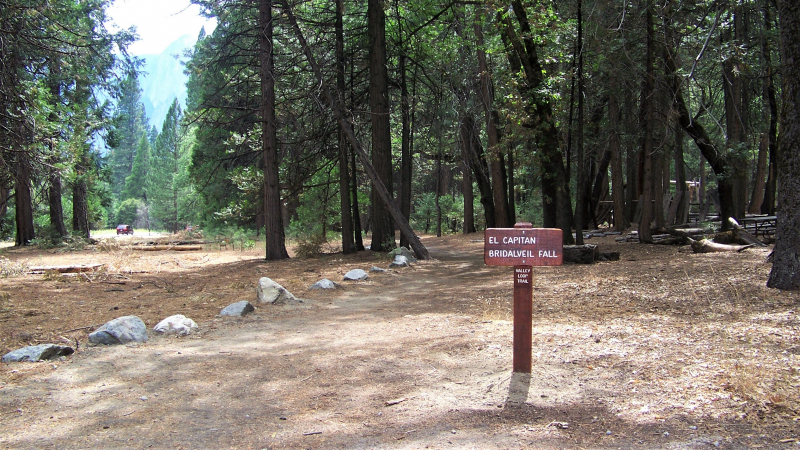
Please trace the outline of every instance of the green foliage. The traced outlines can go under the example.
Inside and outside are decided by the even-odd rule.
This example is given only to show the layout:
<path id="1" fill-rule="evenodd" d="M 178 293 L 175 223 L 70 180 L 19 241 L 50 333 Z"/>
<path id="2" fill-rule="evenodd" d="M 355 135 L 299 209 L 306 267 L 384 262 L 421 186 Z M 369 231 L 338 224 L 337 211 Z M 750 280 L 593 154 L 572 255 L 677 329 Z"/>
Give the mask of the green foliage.
<path id="1" fill-rule="evenodd" d="M 120 203 L 117 207 L 115 213 L 116 222 L 119 224 L 128 224 L 135 225 L 140 218 L 140 210 L 144 207 L 144 203 L 141 199 L 135 198 L 128 198 Z"/>
<path id="2" fill-rule="evenodd" d="M 110 148 L 108 162 L 110 170 L 112 191 L 116 197 L 134 197 L 143 198 L 143 192 L 136 192 L 140 195 L 129 195 L 127 181 L 134 168 L 136 153 L 142 146 L 142 138 L 149 145 L 146 125 L 147 121 L 141 99 L 141 91 L 138 80 L 138 74 L 133 70 L 129 70 L 120 84 L 116 94 L 116 110 L 112 119 L 112 124 L 106 138 L 106 143 Z M 146 171 L 146 166 L 140 165 L 149 162 L 146 158 L 139 166 L 138 171 Z M 144 185 L 142 177 L 139 187 L 143 189 Z M 139 178 L 144 174 L 140 173 L 134 176 Z"/>
<path id="3" fill-rule="evenodd" d="M 148 141 L 146 135 L 142 134 L 139 141 L 130 174 L 125 178 L 125 188 L 121 198 L 125 199 L 132 198 L 138 198 L 147 201 L 146 182 L 150 165 L 150 146 Z"/>
<path id="4" fill-rule="evenodd" d="M 155 221 L 162 227 L 175 233 L 182 227 L 180 223 L 193 223 L 194 216 L 190 211 L 190 203 L 195 199 L 188 175 L 188 166 L 191 158 L 188 150 L 192 144 L 193 133 L 186 133 L 184 128 L 181 124 L 182 112 L 177 99 L 174 99 L 168 111 L 160 133 L 156 139 L 151 159 L 147 182 L 148 200 L 151 206 L 151 214 Z"/>
<path id="5" fill-rule="evenodd" d="M 416 199 L 412 213 L 411 220 L 412 227 L 416 229 L 423 230 L 425 234 L 435 232 L 438 213 L 436 202 L 435 193 L 429 192 L 423 194 Z M 455 233 L 463 230 L 463 220 L 464 214 L 463 199 L 460 195 L 456 196 L 443 195 L 439 197 L 439 205 L 442 215 L 442 233 Z"/>

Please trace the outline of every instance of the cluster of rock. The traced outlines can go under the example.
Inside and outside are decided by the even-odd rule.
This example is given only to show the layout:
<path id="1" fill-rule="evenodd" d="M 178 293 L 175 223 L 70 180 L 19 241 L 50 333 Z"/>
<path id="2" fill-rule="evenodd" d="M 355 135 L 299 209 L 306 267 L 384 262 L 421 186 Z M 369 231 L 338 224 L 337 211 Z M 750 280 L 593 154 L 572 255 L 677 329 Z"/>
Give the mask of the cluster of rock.
<path id="1" fill-rule="evenodd" d="M 89 342 L 96 345 L 113 345 L 148 342 L 147 326 L 139 317 L 131 315 L 112 319 L 88 335 Z M 41 344 L 17 349 L 2 356 L 1 362 L 37 362 L 71 355 L 75 351 L 72 347 L 53 344 Z M 258 282 L 256 290 L 257 302 L 278 305 L 304 303 L 282 286 L 268 277 L 261 277 Z M 182 336 L 190 334 L 198 329 L 198 325 L 191 319 L 179 314 L 165 318 L 152 328 L 154 332 L 165 334 L 172 334 Z M 254 311 L 256 306 L 245 300 L 228 305 L 220 311 L 219 316 L 244 316 Z M 389 268 L 409 267 L 411 263 L 417 261 L 412 252 L 401 246 L 389 254 L 394 258 Z M 354 269 L 345 274 L 343 281 L 362 281 L 368 278 L 367 272 L 361 269 Z M 336 289 L 341 285 L 323 277 L 308 289 Z M 375 273 L 386 272 L 385 268 L 371 267 L 370 272 Z"/>

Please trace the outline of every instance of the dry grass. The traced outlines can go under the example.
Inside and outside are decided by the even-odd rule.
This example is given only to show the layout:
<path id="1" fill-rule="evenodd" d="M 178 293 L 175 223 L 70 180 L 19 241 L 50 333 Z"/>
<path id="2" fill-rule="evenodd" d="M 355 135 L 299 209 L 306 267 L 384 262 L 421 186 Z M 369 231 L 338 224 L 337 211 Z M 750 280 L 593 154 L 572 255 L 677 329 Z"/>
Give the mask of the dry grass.
<path id="1" fill-rule="evenodd" d="M 28 265 L 24 262 L 12 261 L 5 257 L 0 256 L 0 278 L 4 278 L 18 276 L 25 273 L 28 269 Z"/>

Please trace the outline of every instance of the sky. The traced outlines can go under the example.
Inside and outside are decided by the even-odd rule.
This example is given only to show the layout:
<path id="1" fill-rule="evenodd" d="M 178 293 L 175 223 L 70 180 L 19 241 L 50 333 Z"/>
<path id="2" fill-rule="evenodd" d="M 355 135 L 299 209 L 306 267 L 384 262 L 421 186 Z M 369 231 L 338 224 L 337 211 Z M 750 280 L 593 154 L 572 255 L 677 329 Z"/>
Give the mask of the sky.
<path id="1" fill-rule="evenodd" d="M 129 51 L 134 55 L 159 54 L 173 42 L 184 35 L 188 35 L 195 39 L 198 35 L 201 27 L 205 26 L 206 33 L 211 33 L 217 23 L 213 20 L 209 21 L 199 15 L 199 6 L 190 4 L 189 0 L 116 0 L 107 11 L 113 23 L 121 29 L 126 29 L 131 26 L 135 26 L 140 39 L 129 47 Z"/>

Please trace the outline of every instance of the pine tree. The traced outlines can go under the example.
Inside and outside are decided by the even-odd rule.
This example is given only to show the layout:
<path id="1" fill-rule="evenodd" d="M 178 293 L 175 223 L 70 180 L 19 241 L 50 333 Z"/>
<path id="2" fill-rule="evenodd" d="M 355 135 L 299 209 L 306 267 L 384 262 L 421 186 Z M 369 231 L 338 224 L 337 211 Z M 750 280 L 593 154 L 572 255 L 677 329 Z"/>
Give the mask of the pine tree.
<path id="1" fill-rule="evenodd" d="M 182 111 L 176 97 L 170 107 L 163 123 L 161 132 L 156 139 L 150 161 L 150 168 L 147 179 L 147 189 L 148 199 L 151 205 L 151 214 L 164 228 L 173 232 L 177 232 L 179 228 L 179 188 L 176 177 L 186 167 L 181 167 L 181 156 L 180 147 L 182 131 L 181 127 Z"/>
<path id="2" fill-rule="evenodd" d="M 141 199 L 147 202 L 146 182 L 150 165 L 150 146 L 148 141 L 146 135 L 142 134 L 139 141 L 130 174 L 125 178 L 125 185 L 122 197 L 124 199 L 132 198 Z"/>
<path id="3" fill-rule="evenodd" d="M 111 172 L 111 184 L 113 194 L 118 197 L 126 190 L 126 181 L 132 170 L 137 149 L 143 136 L 147 140 L 146 118 L 144 107 L 141 101 L 141 91 L 135 70 L 129 72 L 120 85 L 116 113 L 113 118 L 114 126 L 110 133 L 107 143 L 111 149 L 109 160 L 109 164 Z"/>

